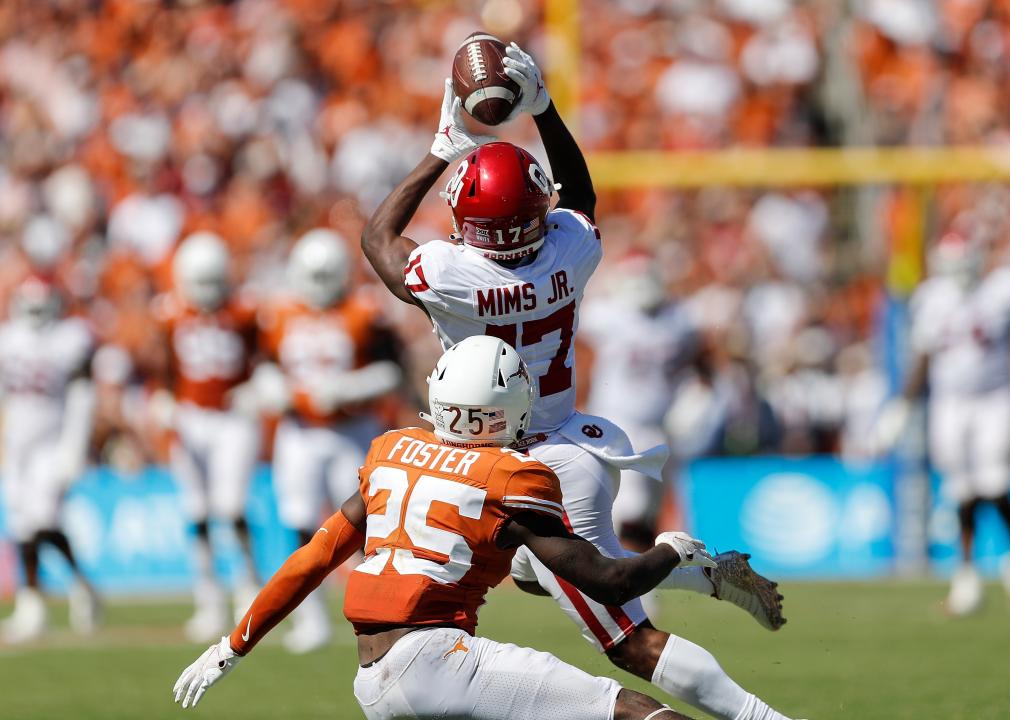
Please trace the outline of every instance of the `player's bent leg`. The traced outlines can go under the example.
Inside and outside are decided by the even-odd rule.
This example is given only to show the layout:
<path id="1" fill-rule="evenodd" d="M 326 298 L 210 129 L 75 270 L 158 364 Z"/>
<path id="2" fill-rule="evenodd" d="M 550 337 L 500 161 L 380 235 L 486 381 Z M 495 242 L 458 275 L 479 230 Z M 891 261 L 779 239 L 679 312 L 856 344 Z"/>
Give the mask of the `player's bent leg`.
<path id="1" fill-rule="evenodd" d="M 658 630 L 646 621 L 633 634 L 606 652 L 607 656 L 616 666 L 650 681 L 665 692 L 715 717 L 725 720 L 788 720 L 785 716 L 772 709 L 760 699 L 742 688 L 727 675 L 711 653 L 690 641 Z"/>
<path id="2" fill-rule="evenodd" d="M 98 594 L 79 568 L 69 540 L 65 533 L 58 529 L 39 530 L 36 536 L 37 543 L 51 545 L 62 555 L 74 574 L 74 579 L 68 592 L 69 622 L 71 629 L 80 634 L 92 634 L 100 623 L 102 612 L 101 602 Z"/>
<path id="3" fill-rule="evenodd" d="M 354 685 L 355 696 L 368 719 L 465 717 L 477 720 L 513 720 L 517 718 L 535 718 L 539 720 L 612 720 L 621 688 L 614 679 L 595 677 L 563 662 L 550 654 L 472 636 L 458 629 L 434 628 L 414 631 L 401 638 L 387 654 L 368 667 L 359 669 Z M 644 720 L 647 714 L 636 716 L 628 714 L 617 717 Z M 631 708 L 636 699 L 633 694 L 628 701 Z M 656 704 L 653 711 L 662 707 Z"/>

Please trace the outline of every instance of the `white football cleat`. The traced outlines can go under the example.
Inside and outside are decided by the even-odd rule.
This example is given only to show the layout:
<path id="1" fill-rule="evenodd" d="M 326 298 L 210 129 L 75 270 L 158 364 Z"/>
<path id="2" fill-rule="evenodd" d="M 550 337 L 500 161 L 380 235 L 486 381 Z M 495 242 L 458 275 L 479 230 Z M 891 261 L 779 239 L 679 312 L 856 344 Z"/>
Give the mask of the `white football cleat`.
<path id="1" fill-rule="evenodd" d="M 963 616 L 971 614 L 980 609 L 983 599 L 983 587 L 981 579 L 974 566 L 966 564 L 959 567 L 952 576 L 950 590 L 945 605 L 946 611 L 953 616 Z"/>
<path id="2" fill-rule="evenodd" d="M 21 644 L 38 638 L 43 634 L 47 626 L 47 610 L 43 596 L 39 591 L 33 588 L 24 587 L 18 590 L 15 597 L 15 607 L 13 613 L 0 624 L 0 636 L 6 644 Z"/>
<path id="3" fill-rule="evenodd" d="M 715 556 L 717 567 L 713 569 L 705 568 L 704 572 L 713 585 L 713 597 L 734 604 L 749 613 L 761 626 L 773 631 L 777 630 L 787 622 L 782 615 L 782 595 L 777 592 L 777 584 L 755 572 L 749 564 L 749 555 L 734 551 L 729 551 Z"/>
<path id="4" fill-rule="evenodd" d="M 78 634 L 87 635 L 93 634 L 100 624 L 102 615 L 102 605 L 99 597 L 91 586 L 80 580 L 76 580 L 71 586 L 68 594 L 69 616 L 69 623 L 72 630 Z"/>

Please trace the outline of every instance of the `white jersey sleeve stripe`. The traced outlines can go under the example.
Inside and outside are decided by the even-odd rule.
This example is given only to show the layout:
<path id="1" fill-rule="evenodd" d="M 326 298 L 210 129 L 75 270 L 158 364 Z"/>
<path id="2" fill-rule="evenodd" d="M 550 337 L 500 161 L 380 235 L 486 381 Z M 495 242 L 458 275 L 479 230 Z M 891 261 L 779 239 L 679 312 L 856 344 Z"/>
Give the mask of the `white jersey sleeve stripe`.
<path id="1" fill-rule="evenodd" d="M 555 510 L 551 508 L 541 505 L 529 503 L 509 502 L 502 503 L 507 507 L 514 508 L 527 509 L 536 511 L 551 515 L 559 519 L 563 519 L 563 515 L 561 511 Z"/>
<path id="2" fill-rule="evenodd" d="M 529 496 L 513 495 L 507 495 L 502 498 L 507 503 L 512 501 L 536 503 L 546 505 L 561 511 L 563 510 L 563 506 L 559 503 Z"/>

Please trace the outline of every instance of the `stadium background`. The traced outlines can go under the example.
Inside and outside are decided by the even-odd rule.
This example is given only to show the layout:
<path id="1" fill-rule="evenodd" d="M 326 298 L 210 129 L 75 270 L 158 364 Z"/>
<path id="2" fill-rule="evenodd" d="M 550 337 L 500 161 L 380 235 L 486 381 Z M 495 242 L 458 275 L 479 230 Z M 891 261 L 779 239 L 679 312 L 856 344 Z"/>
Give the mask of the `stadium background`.
<path id="1" fill-rule="evenodd" d="M 227 239 L 245 289 L 263 298 L 282 285 L 285 252 L 303 231 L 322 224 L 340 231 L 353 249 L 367 214 L 429 147 L 445 73 L 460 39 L 479 26 L 522 44 L 545 66 L 549 88 L 588 156 L 599 196 L 598 215 L 608 254 L 592 289 L 605 295 L 609 268 L 643 250 L 659 258 L 670 295 L 690 304 L 701 321 L 711 370 L 709 433 L 680 437 L 685 468 L 669 513 L 713 545 L 750 550 L 762 571 L 806 579 L 945 574 L 952 562 L 956 521 L 924 465 L 921 438 L 913 432 L 893 458 L 871 459 L 864 440 L 878 408 L 899 383 L 904 362 L 905 300 L 922 275 L 927 247 L 946 233 L 986 233 L 1000 251 L 1006 241 L 1008 179 L 1010 3 L 1000 0 L 811 0 L 620 0 L 490 0 L 481 3 L 247 0 L 232 3 L 14 0 L 0 8 L 0 306 L 30 266 L 28 249 L 62 248 L 57 271 L 78 312 L 87 316 L 106 345 L 94 365 L 101 395 L 94 470 L 71 492 L 67 529 L 101 588 L 130 595 L 183 591 L 188 584 L 187 537 L 170 479 L 161 469 L 166 443 L 147 421 L 147 388 L 130 364 L 156 341 L 148 303 L 169 286 L 171 249 L 190 231 L 209 228 Z M 358 256 L 357 285 L 381 304 L 405 344 L 410 387 L 381 408 L 389 424 L 412 421 L 437 346 L 420 314 L 390 298 Z M 262 569 L 274 568 L 292 546 L 272 515 L 266 465 L 250 507 Z M 450 216 L 433 194 L 406 233 L 421 240 L 446 236 Z M 982 523 L 980 551 L 989 572 L 1007 544 L 998 526 Z M 531 123 L 519 122 L 499 132 L 545 159 Z M 13 589 L 17 571 L 10 547 L 0 539 L 0 597 Z M 901 596 L 935 608 L 940 592 L 929 583 Z M 59 562 L 48 562 L 47 581 L 57 592 L 65 578 Z M 815 584 L 798 595 L 822 601 Z"/>

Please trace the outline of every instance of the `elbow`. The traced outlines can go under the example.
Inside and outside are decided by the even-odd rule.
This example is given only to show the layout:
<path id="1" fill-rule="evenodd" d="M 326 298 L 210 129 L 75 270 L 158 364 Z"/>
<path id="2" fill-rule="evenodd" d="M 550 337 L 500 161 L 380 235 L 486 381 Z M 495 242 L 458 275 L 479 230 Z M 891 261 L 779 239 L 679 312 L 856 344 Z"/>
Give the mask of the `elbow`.
<path id="1" fill-rule="evenodd" d="M 361 232 L 360 244 L 362 251 L 368 254 L 373 247 L 374 248 L 377 234 L 377 230 L 374 226 L 370 219 Z"/>

